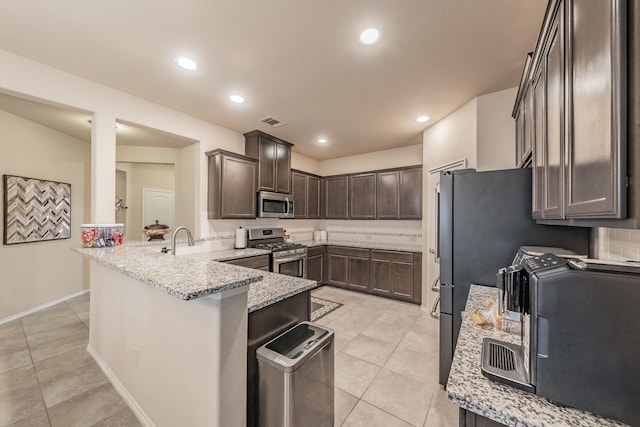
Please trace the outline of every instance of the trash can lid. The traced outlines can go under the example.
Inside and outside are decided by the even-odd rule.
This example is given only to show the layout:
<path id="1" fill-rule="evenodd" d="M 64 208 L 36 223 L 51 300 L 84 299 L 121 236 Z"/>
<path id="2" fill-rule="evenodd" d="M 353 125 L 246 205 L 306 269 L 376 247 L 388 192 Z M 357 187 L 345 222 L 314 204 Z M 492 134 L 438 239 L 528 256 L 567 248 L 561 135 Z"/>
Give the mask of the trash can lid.
<path id="1" fill-rule="evenodd" d="M 296 370 L 306 359 L 320 350 L 328 343 L 333 340 L 334 332 L 330 329 L 315 324 L 310 322 L 302 322 L 257 349 L 257 359 L 285 372 L 290 372 Z"/>

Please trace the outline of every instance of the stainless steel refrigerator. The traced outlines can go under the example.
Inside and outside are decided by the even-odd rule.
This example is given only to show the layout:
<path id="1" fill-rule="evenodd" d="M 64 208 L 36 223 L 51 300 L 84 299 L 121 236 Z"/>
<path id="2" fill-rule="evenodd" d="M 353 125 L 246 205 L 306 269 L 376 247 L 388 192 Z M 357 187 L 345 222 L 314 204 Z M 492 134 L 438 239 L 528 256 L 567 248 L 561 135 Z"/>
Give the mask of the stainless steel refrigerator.
<path id="1" fill-rule="evenodd" d="M 497 269 L 510 265 L 520 246 L 547 246 L 563 248 L 585 255 L 589 253 L 589 228 L 539 225 L 531 217 L 531 203 L 532 197 L 531 168 L 478 172 L 472 169 L 443 172 L 440 180 L 438 249 L 440 261 L 440 336 L 439 381 L 441 385 L 446 385 L 454 351 L 461 324 L 461 313 L 464 309 L 471 284 L 495 286 Z"/>

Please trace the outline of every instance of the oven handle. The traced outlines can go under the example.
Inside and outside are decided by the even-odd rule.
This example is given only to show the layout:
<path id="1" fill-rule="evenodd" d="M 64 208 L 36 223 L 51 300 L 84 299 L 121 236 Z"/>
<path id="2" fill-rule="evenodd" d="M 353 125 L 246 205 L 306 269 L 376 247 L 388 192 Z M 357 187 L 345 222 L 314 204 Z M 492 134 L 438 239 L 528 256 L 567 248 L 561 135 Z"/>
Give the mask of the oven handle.
<path id="1" fill-rule="evenodd" d="M 289 198 L 287 197 L 285 197 L 285 210 L 284 212 L 285 216 L 288 216 L 290 212 L 289 202 Z"/>
<path id="2" fill-rule="evenodd" d="M 296 256 L 285 258 L 280 258 L 274 259 L 274 263 L 276 264 L 280 264 L 295 261 L 303 260 L 306 258 L 306 254 L 305 256 Z"/>

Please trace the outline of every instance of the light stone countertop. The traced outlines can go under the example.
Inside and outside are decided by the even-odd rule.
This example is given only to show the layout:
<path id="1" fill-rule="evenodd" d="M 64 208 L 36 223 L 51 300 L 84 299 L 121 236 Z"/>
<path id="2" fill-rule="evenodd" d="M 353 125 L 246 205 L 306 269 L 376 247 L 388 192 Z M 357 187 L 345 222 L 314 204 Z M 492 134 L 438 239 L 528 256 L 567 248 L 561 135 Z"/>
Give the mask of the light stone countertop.
<path id="1" fill-rule="evenodd" d="M 280 274 L 265 272 L 260 272 L 263 274 L 262 281 L 251 284 L 248 293 L 248 310 L 250 313 L 275 303 L 302 292 L 318 287 L 318 283 L 313 280 L 303 279 Z M 244 269 L 244 267 L 237 267 Z"/>
<path id="2" fill-rule="evenodd" d="M 422 247 L 420 243 L 401 243 L 369 242 L 365 242 L 357 241 L 359 242 L 344 241 L 340 240 L 340 241 L 329 240 L 323 241 L 306 240 L 304 241 L 296 241 L 296 243 L 300 243 L 309 247 L 313 247 L 325 245 L 346 247 L 363 248 L 384 250 L 397 251 L 422 253 Z"/>
<path id="3" fill-rule="evenodd" d="M 317 282 L 223 263 L 229 260 L 269 254 L 269 251 L 251 248 L 214 251 L 175 256 L 159 252 L 160 247 L 125 244 L 110 248 L 73 248 L 78 252 L 107 267 L 120 272 L 153 287 L 160 289 L 175 297 L 185 300 L 189 300 L 250 284 L 248 295 L 248 311 L 253 312 L 294 295 L 317 287 Z"/>
<path id="4" fill-rule="evenodd" d="M 585 427 L 602 426 L 626 426 L 624 424 L 597 416 L 577 409 L 553 405 L 543 398 L 507 385 L 492 381 L 482 375 L 480 366 L 481 360 L 482 339 L 486 337 L 519 344 L 519 335 L 508 333 L 491 328 L 476 326 L 463 314 L 463 321 L 456 347 L 447 387 L 449 398 L 453 403 L 465 409 L 508 426 L 528 427 L 573 426 Z M 482 308 L 488 300 L 498 298 L 498 288 L 472 285 L 470 291 L 465 313 L 476 308 Z"/>

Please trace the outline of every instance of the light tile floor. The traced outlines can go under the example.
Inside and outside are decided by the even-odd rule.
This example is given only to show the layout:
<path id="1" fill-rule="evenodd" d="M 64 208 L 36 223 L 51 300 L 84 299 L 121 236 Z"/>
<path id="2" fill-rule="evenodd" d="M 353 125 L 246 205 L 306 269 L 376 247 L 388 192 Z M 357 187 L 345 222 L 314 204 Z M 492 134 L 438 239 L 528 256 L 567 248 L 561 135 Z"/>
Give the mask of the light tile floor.
<path id="1" fill-rule="evenodd" d="M 0 426 L 23 427 L 50 426 L 57 427 L 120 426 L 124 427 L 141 425 L 96 364 L 86 351 L 89 335 L 89 293 L 0 326 Z"/>
<path id="2" fill-rule="evenodd" d="M 335 330 L 335 421 L 335 426 L 384 426 L 457 427 L 458 408 L 449 403 L 445 392 L 437 385 L 438 347 L 438 323 L 417 306 L 325 286 L 314 291 L 313 295 L 345 304 L 317 322 Z M 0 326 L 0 426 L 107 427 L 141 425 L 86 351 L 89 319 L 89 293 Z"/>
<path id="3" fill-rule="evenodd" d="M 335 330 L 335 426 L 397 427 L 453 427 L 458 425 L 458 407 L 448 401 L 446 394 L 438 384 L 438 321 L 415 305 L 325 286 L 314 291 L 312 295 L 345 304 L 316 322 Z"/>

